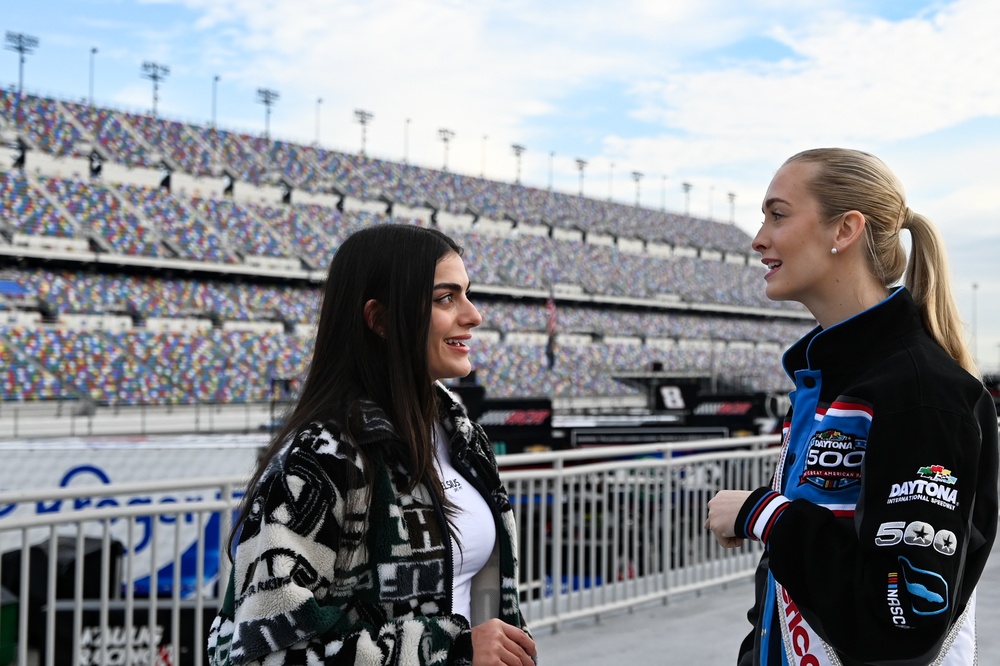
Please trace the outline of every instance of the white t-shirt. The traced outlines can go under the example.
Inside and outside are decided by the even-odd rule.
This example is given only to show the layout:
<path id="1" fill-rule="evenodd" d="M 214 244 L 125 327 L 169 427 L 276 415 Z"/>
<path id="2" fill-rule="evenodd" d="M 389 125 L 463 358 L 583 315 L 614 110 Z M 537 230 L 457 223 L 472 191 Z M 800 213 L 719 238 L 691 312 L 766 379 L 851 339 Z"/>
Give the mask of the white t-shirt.
<path id="1" fill-rule="evenodd" d="M 441 423 L 436 423 L 434 435 L 438 468 L 446 496 L 458 510 L 451 520 L 460 542 L 460 547 L 452 535 L 453 569 L 453 612 L 469 619 L 471 612 L 471 599 L 470 595 L 472 578 L 484 567 L 493 551 L 496 539 L 496 529 L 493 514 L 487 502 L 465 477 L 460 474 L 450 462 L 448 437 Z"/>

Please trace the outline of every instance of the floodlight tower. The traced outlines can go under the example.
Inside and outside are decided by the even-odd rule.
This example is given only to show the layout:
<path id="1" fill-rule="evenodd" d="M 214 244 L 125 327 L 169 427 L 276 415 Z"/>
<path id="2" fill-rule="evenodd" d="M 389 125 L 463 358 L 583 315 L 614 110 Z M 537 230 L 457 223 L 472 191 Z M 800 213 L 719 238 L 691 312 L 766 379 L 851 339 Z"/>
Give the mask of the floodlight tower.
<path id="1" fill-rule="evenodd" d="M 631 174 L 635 182 L 636 188 L 636 197 L 635 206 L 638 208 L 640 205 L 640 181 L 643 176 L 643 173 L 634 170 Z"/>
<path id="2" fill-rule="evenodd" d="M 366 139 L 366 131 L 367 125 L 373 118 L 373 113 L 366 110 L 356 109 L 354 112 L 354 116 L 356 120 L 361 126 L 361 146 L 360 155 L 365 155 Z"/>
<path id="3" fill-rule="evenodd" d="M 587 165 L 587 161 L 581 158 L 576 158 L 575 162 L 576 162 L 579 172 L 579 196 L 583 198 L 584 188 L 584 170 Z"/>
<path id="4" fill-rule="evenodd" d="M 735 225 L 735 203 L 736 193 L 730 192 L 727 194 L 730 206 L 730 224 Z"/>
<path id="5" fill-rule="evenodd" d="M 661 175 L 661 212 L 665 212 L 666 196 L 666 185 L 667 175 Z"/>
<path id="6" fill-rule="evenodd" d="M 516 159 L 516 175 L 515 184 L 520 185 L 521 165 L 521 156 L 525 149 L 524 145 L 516 144 L 512 144 L 512 149 Z"/>
<path id="7" fill-rule="evenodd" d="M 548 190 L 551 192 L 553 188 L 553 164 L 555 153 L 555 151 L 550 151 L 549 156 L 549 169 Z"/>
<path id="8" fill-rule="evenodd" d="M 682 188 L 685 194 L 685 216 L 690 216 L 689 208 L 690 198 L 690 192 L 692 188 L 692 184 L 688 182 L 682 182 Z"/>
<path id="9" fill-rule="evenodd" d="M 450 141 L 455 135 L 454 131 L 444 128 L 438 130 L 439 139 L 443 142 L 444 154 L 443 171 L 447 173 L 448 167 L 448 150 Z"/>
<path id="10" fill-rule="evenodd" d="M 23 72 L 25 60 L 25 55 L 33 53 L 34 49 L 38 47 L 39 43 L 38 38 L 24 33 L 19 33 L 7 31 L 5 37 L 5 48 L 19 53 L 19 65 L 18 96 L 20 97 L 23 92 Z"/>
<path id="11" fill-rule="evenodd" d="M 269 119 L 272 106 L 277 102 L 280 97 L 280 93 L 272 89 L 262 88 L 258 88 L 256 92 L 258 102 L 262 103 L 265 107 L 265 126 L 264 137 L 269 139 Z"/>
<path id="12" fill-rule="evenodd" d="M 608 199 L 609 203 L 612 199 L 613 193 L 613 172 L 615 164 L 612 160 L 609 167 L 609 182 Z"/>
<path id="13" fill-rule="evenodd" d="M 159 82 L 165 79 L 170 73 L 169 67 L 152 61 L 145 61 L 141 67 L 141 76 L 150 79 L 153 83 L 153 96 L 152 115 L 155 119 L 157 115 L 158 92 Z"/>

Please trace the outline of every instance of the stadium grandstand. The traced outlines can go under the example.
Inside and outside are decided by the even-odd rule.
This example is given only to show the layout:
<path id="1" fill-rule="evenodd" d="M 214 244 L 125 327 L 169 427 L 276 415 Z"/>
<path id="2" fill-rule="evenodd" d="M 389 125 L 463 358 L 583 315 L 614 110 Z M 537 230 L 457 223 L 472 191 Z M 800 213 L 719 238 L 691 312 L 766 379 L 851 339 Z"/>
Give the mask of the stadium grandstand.
<path id="1" fill-rule="evenodd" d="M 558 413 L 647 408 L 642 388 L 620 377 L 653 369 L 689 376 L 708 376 L 751 391 L 784 391 L 778 352 L 813 325 L 812 317 L 796 304 L 771 303 L 763 294 L 760 266 L 747 234 L 733 224 L 475 177 L 204 126 L 16 91 L 0 89 L 0 419 L 18 408 L 74 405 L 73 412 L 92 414 L 110 408 L 265 403 L 279 386 L 291 395 L 308 359 L 326 265 L 344 238 L 359 227 L 390 223 L 437 225 L 464 246 L 476 302 L 484 316 L 475 351 L 476 381 L 496 398 L 549 397 Z"/>

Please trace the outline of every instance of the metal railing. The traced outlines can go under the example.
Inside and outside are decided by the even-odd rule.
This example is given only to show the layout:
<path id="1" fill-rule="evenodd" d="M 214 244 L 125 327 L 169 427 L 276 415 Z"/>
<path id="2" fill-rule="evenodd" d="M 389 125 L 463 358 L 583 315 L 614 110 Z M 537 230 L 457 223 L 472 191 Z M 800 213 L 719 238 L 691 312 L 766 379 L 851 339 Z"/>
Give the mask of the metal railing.
<path id="1" fill-rule="evenodd" d="M 0 635 L 16 641 L 16 664 L 28 666 L 29 654 L 41 664 L 203 664 L 207 631 L 227 582 L 229 562 L 225 549 L 242 478 L 206 478 L 190 480 L 0 493 L 0 579 L 16 598 L 16 637 L 11 637 L 10 612 L 0 615 Z M 752 488 L 766 484 L 776 459 L 776 437 L 758 437 L 500 456 L 499 461 L 520 533 L 522 603 L 530 626 L 538 628 L 641 604 L 748 576 L 756 565 L 760 548 L 748 543 L 739 549 L 723 550 L 703 527 L 707 502 L 720 488 Z"/>

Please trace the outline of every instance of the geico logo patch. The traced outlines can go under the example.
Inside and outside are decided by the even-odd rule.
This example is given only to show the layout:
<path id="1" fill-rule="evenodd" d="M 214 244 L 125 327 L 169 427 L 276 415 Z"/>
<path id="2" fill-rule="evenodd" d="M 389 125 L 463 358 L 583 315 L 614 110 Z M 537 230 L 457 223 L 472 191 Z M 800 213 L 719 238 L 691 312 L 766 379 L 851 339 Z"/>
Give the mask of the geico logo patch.
<path id="1" fill-rule="evenodd" d="M 868 441 L 835 429 L 828 429 L 816 433 L 810 440 L 805 466 L 799 480 L 799 484 L 809 483 L 822 490 L 840 490 L 860 483 L 862 466 Z"/>
<path id="2" fill-rule="evenodd" d="M 887 504 L 891 504 L 910 501 L 923 501 L 935 504 L 953 510 L 957 507 L 959 502 L 957 489 L 932 481 L 921 479 L 909 481 L 892 485 Z"/>

